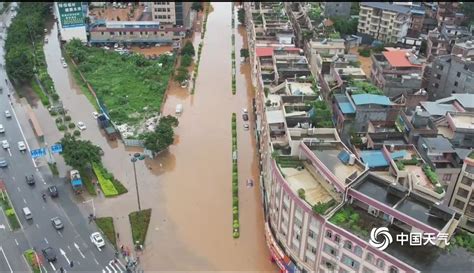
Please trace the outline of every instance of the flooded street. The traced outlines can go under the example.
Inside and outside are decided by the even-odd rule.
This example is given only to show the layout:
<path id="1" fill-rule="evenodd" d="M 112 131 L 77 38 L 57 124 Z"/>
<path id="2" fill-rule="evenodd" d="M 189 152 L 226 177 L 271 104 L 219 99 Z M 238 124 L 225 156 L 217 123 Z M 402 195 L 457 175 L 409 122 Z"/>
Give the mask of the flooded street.
<path id="1" fill-rule="evenodd" d="M 252 109 L 251 103 L 253 95 L 248 62 L 241 66 L 239 54 L 246 35 L 243 29 L 236 33 L 237 94 L 231 95 L 231 3 L 213 3 L 213 11 L 209 13 L 207 27 L 196 86 L 195 94 L 191 96 L 188 91 L 173 83 L 162 111 L 164 115 L 174 114 L 176 104 L 181 103 L 184 109 L 177 128 L 175 144 L 155 160 L 146 160 L 136 165 L 142 208 L 152 208 L 152 216 L 141 261 L 145 271 L 248 271 L 259 272 L 276 270 L 276 266 L 271 263 L 269 253 L 265 243 L 263 213 L 258 185 L 258 160 L 256 156 L 252 114 L 250 114 L 251 130 L 243 130 L 242 108 Z M 65 107 L 75 122 L 83 121 L 88 129 L 82 132 L 82 137 L 102 146 L 105 154 L 103 158 L 104 165 L 128 188 L 129 193 L 113 199 L 94 198 L 98 217 L 112 216 L 123 244 L 132 245 L 127 213 L 137 210 L 136 194 L 130 154 L 140 149 L 126 149 L 120 141 L 110 143 L 102 136 L 91 113 L 95 110 L 71 79 L 71 72 L 61 67 L 56 25 L 48 36 L 50 42 L 44 46 L 49 71 Z M 237 122 L 240 211 L 240 239 L 232 239 L 231 152 L 231 112 L 237 113 Z M 256 183 L 253 188 L 246 188 L 247 178 L 253 178 Z M 64 175 L 66 167 L 59 165 L 60 171 Z M 42 125 L 47 117 L 38 117 Z M 196 48 L 199 41 L 194 40 Z M 51 121 L 46 126 L 55 123 Z"/>

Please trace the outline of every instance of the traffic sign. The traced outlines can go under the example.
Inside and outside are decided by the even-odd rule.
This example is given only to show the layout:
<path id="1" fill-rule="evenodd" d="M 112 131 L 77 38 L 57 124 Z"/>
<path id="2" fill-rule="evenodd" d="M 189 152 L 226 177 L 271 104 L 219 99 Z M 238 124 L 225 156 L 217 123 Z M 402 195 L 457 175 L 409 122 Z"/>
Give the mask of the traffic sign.
<path id="1" fill-rule="evenodd" d="M 34 158 L 42 157 L 46 155 L 46 149 L 44 148 L 38 148 L 40 149 L 31 150 L 31 157 Z"/>
<path id="2" fill-rule="evenodd" d="M 62 145 L 59 143 L 57 143 L 53 145 L 49 148 L 51 148 L 51 152 L 54 153 L 61 153 L 62 151 Z"/>

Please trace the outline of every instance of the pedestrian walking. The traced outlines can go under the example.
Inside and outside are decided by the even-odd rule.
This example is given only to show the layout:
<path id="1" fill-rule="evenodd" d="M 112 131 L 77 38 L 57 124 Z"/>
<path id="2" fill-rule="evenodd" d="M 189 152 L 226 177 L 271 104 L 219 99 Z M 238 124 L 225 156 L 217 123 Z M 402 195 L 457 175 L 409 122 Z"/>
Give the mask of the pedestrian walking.
<path id="1" fill-rule="evenodd" d="M 60 267 L 60 272 L 63 273 L 64 273 L 64 268 L 62 267 Z"/>
<path id="2" fill-rule="evenodd" d="M 120 239 L 119 233 L 117 231 L 117 239 Z"/>
<path id="3" fill-rule="evenodd" d="M 74 265 L 73 261 L 71 259 L 70 264 L 71 269 Z"/>

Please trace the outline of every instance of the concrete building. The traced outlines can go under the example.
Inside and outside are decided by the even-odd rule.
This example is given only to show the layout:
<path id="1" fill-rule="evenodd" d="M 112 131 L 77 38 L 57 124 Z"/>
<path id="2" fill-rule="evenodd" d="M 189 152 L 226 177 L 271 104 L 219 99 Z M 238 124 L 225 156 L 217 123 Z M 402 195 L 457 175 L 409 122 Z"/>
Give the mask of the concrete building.
<path id="1" fill-rule="evenodd" d="M 444 24 L 447 25 L 455 25 L 456 21 L 456 14 L 459 8 L 460 2 L 456 2 L 452 1 L 454 2 L 438 2 L 438 6 L 436 15 L 436 19 L 438 22 L 438 26 L 440 26 Z"/>
<path id="2" fill-rule="evenodd" d="M 418 108 L 416 112 L 415 110 L 412 114 L 408 114 L 404 111 L 401 111 L 399 117 L 396 119 L 395 124 L 399 131 L 403 133 L 407 142 L 410 143 L 417 143 L 420 137 L 436 137 L 438 133 L 437 127 L 432 118 L 427 111 L 422 111 Z"/>
<path id="3" fill-rule="evenodd" d="M 447 196 L 448 198 L 444 198 L 443 203 L 449 205 L 450 200 L 448 199 L 452 194 L 457 180 L 461 171 L 462 164 L 462 160 L 459 158 L 450 141 L 442 136 L 435 137 L 421 137 L 418 139 L 417 148 L 419 152 L 425 161 L 437 175 L 440 183 L 446 190 Z"/>
<path id="4" fill-rule="evenodd" d="M 86 30 L 85 17 L 87 13 L 87 6 L 83 6 L 81 2 L 54 2 L 54 13 L 58 23 L 58 27 L 60 35 L 60 40 L 66 42 L 76 38 L 80 40 L 85 43 L 87 42 L 87 35 Z"/>
<path id="5" fill-rule="evenodd" d="M 321 2 L 320 5 L 323 12 L 324 16 L 329 17 L 347 17 L 350 15 L 351 5 L 352 7 L 352 2 Z"/>
<path id="6" fill-rule="evenodd" d="M 185 36 L 185 27 L 172 27 L 172 25 L 168 25 L 164 26 L 157 22 L 149 21 L 108 21 L 101 24 L 95 24 L 90 30 L 90 44 L 112 44 L 116 43 L 127 44 L 139 44 L 143 43 L 152 44 L 158 43 L 163 44 L 172 44 L 174 41 L 178 41 Z"/>
<path id="7" fill-rule="evenodd" d="M 473 195 L 474 187 L 474 151 L 469 156 L 465 158 L 463 163 L 461 172 L 459 177 L 450 202 L 450 207 L 457 212 L 462 214 L 460 221 L 460 226 L 469 231 L 474 233 L 474 193 Z"/>
<path id="8" fill-rule="evenodd" d="M 406 36 L 411 22 L 411 17 L 410 8 L 405 7 L 382 2 L 361 2 L 360 5 L 359 21 L 358 26 L 358 33 L 366 34 L 377 40 L 387 43 L 394 43 Z"/>
<path id="9" fill-rule="evenodd" d="M 450 55 L 439 56 L 435 58 L 431 68 L 431 73 L 428 84 L 427 89 L 431 99 L 438 99 L 448 97 L 452 94 L 463 93 L 474 93 L 474 60 L 474 41 L 472 40 L 460 43 L 456 43 L 452 50 L 454 52 Z"/>
<path id="10" fill-rule="evenodd" d="M 383 90 L 384 94 L 390 97 L 393 97 L 402 94 L 411 94 L 420 90 L 422 82 L 423 68 L 424 60 L 420 59 L 409 50 L 392 49 L 394 50 L 385 51 L 380 54 L 372 54 L 371 78 L 374 84 Z"/>
<path id="11" fill-rule="evenodd" d="M 438 132 L 450 140 L 454 147 L 459 148 L 466 148 L 468 149 L 474 147 L 474 112 L 447 112 L 445 117 L 437 122 Z"/>
<path id="12" fill-rule="evenodd" d="M 191 10 L 192 2 L 176 1 L 178 2 L 149 2 L 152 14 L 152 20 L 159 22 L 162 24 L 171 24 L 178 27 L 182 26 L 186 29 L 190 29 L 192 27 L 191 16 Z"/>
<path id="13" fill-rule="evenodd" d="M 305 52 L 309 53 L 306 56 L 309 61 L 310 67 L 311 67 L 311 71 L 315 76 L 321 73 L 322 67 L 322 63 L 321 56 L 338 55 L 343 55 L 345 50 L 345 41 L 342 39 L 324 39 L 319 41 L 309 41 L 305 46 Z"/>
<path id="14" fill-rule="evenodd" d="M 432 30 L 428 32 L 427 43 L 427 57 L 429 62 L 433 61 L 434 57 L 442 55 L 446 55 L 451 54 L 452 47 L 458 39 L 468 39 L 471 35 L 467 27 L 452 25 L 443 25 Z"/>

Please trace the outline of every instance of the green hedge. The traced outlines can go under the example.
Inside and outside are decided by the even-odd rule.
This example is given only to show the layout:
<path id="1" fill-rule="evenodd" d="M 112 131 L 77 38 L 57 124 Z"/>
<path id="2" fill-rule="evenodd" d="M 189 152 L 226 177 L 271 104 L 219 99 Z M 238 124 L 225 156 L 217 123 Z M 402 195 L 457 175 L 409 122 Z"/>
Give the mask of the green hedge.
<path id="1" fill-rule="evenodd" d="M 36 258 L 35 251 L 32 249 L 27 249 L 23 254 L 28 264 L 34 273 L 39 273 L 41 272 L 40 267 Z"/>
<path id="2" fill-rule="evenodd" d="M 50 105 L 50 102 L 48 96 L 43 92 L 41 88 L 35 80 L 33 80 L 35 79 L 31 80 L 31 86 L 33 90 L 38 96 L 43 105 L 46 107 Z"/>
<path id="3" fill-rule="evenodd" d="M 232 229 L 234 238 L 240 238 L 239 210 L 239 206 L 238 185 L 238 167 L 237 160 L 232 160 L 232 192 L 233 218 L 233 222 Z M 237 152 L 237 141 L 236 118 L 236 113 L 232 113 L 231 125 L 232 131 L 232 153 Z"/>
<path id="4" fill-rule="evenodd" d="M 102 165 L 98 165 L 98 169 L 99 167 L 102 173 L 105 178 L 111 181 L 118 193 L 118 195 L 120 195 L 128 192 L 127 188 L 118 180 Z"/>
<path id="5" fill-rule="evenodd" d="M 0 204 L 2 207 L 9 222 L 10 226 L 13 230 L 19 229 L 20 227 L 20 223 L 19 225 L 18 219 L 14 210 L 12 207 L 8 197 L 5 192 L 2 192 L 2 194 L 0 194 Z"/>
<path id="6" fill-rule="evenodd" d="M 113 197 L 118 195 L 118 192 L 114 185 L 110 180 L 105 178 L 100 167 L 96 164 L 93 164 L 93 169 L 103 193 L 104 193 L 104 196 L 109 197 Z"/>
<path id="7" fill-rule="evenodd" d="M 90 195 L 95 196 L 97 195 L 96 189 L 92 183 L 91 179 L 89 175 L 86 175 L 86 172 L 82 171 L 80 171 L 80 175 L 84 186 Z"/>
<path id="8" fill-rule="evenodd" d="M 150 221 L 151 215 L 151 209 L 148 209 L 144 210 L 133 212 L 129 214 L 129 219 L 131 226 L 133 243 L 135 244 L 138 241 L 142 246 L 144 243 L 146 238 L 148 226 Z"/>

